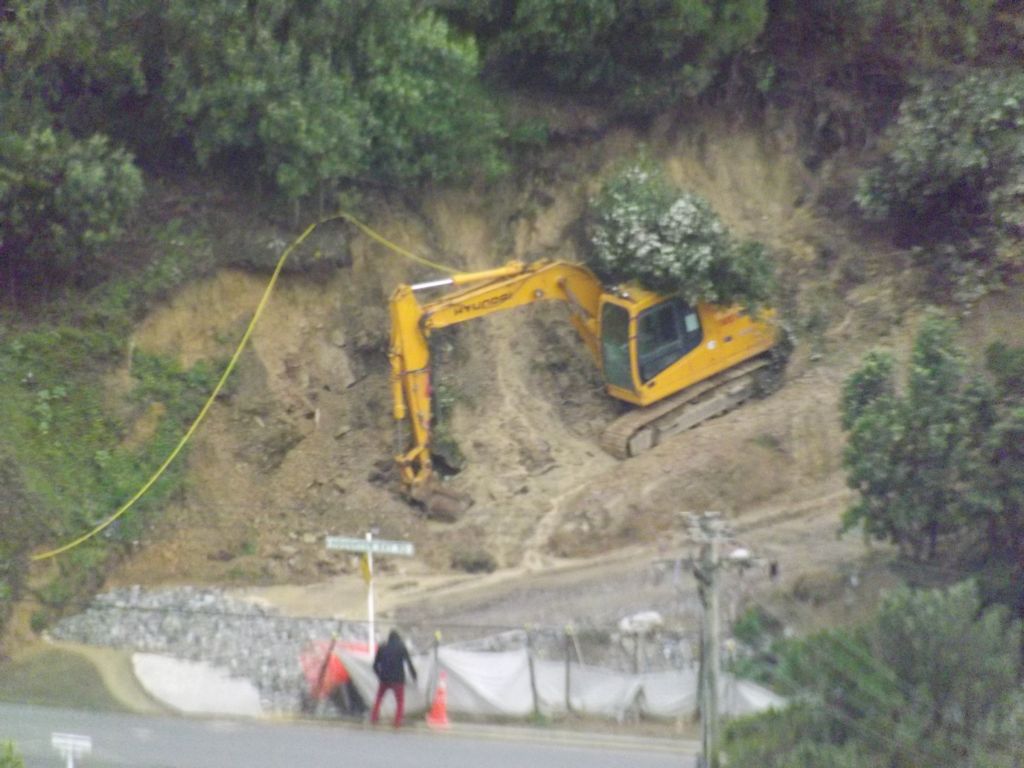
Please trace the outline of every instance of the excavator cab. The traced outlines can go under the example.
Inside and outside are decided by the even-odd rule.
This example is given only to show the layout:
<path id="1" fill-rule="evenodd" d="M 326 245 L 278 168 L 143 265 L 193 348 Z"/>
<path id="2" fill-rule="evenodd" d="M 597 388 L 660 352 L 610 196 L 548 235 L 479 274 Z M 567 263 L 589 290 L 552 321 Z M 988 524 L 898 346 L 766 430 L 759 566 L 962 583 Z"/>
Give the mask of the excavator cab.
<path id="1" fill-rule="evenodd" d="M 609 301 L 604 304 L 601 311 L 602 363 L 606 382 L 614 394 L 625 390 L 636 396 L 640 388 L 701 344 L 703 334 L 698 312 L 679 297 L 673 297 L 631 316 L 631 307 Z M 631 326 L 635 323 L 635 331 L 631 333 Z"/>
<path id="2" fill-rule="evenodd" d="M 659 295 L 634 286 L 608 291 L 601 296 L 600 317 L 600 361 L 607 391 L 614 397 L 639 406 L 650 405 L 741 362 L 769 350 L 775 345 L 777 332 L 769 320 L 773 313 L 768 309 L 756 320 L 740 307 L 721 307 L 700 303 L 692 305 L 680 296 Z"/>
<path id="3" fill-rule="evenodd" d="M 637 351 L 638 369 L 641 385 L 648 382 L 701 344 L 702 332 L 698 312 L 679 297 L 674 297 L 642 312 L 637 319 Z"/>

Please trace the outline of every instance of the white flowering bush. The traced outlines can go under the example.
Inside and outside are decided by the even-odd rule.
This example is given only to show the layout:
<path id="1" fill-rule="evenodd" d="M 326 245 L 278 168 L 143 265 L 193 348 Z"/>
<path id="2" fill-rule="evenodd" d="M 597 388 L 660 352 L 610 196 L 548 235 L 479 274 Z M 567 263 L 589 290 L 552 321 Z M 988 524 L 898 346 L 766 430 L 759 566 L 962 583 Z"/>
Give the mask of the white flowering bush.
<path id="1" fill-rule="evenodd" d="M 648 289 L 664 293 L 678 293 L 691 302 L 704 301 L 720 304 L 741 303 L 753 307 L 766 302 L 772 290 L 772 266 L 763 245 L 752 242 L 738 242 L 731 236 L 708 202 L 698 195 L 672 189 L 658 170 L 645 161 L 638 161 L 612 176 L 592 202 L 588 226 L 590 246 L 587 264 L 607 283 L 635 281 Z"/>

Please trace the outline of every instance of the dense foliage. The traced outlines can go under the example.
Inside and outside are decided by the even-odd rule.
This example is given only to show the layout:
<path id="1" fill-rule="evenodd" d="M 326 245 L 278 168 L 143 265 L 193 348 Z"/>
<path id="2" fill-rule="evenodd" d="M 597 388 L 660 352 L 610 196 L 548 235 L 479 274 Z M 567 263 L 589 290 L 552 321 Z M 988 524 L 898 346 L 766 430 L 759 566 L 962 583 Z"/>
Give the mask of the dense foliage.
<path id="1" fill-rule="evenodd" d="M 588 225 L 590 244 L 588 263 L 605 282 L 614 283 L 635 280 L 648 289 L 666 293 L 679 293 L 691 302 L 704 301 L 727 305 L 738 302 L 753 308 L 766 302 L 773 288 L 772 265 L 763 246 L 754 242 L 741 242 L 734 239 L 705 200 L 696 194 L 674 190 L 653 166 L 641 161 L 627 166 L 612 176 L 592 202 Z"/>
<path id="2" fill-rule="evenodd" d="M 410 0 L 363 1 L 325 0 L 298 5 L 272 0 L 238 4 L 176 2 L 140 5 L 132 0 L 112 0 L 99 12 L 93 3 L 19 0 L 0 21 L 0 43 L 5 51 L 0 84 L 9 97 L 0 130 L 22 133 L 42 123 L 57 124 L 77 135 L 99 131 L 115 136 L 147 158 L 173 158 L 183 144 L 201 166 L 220 161 L 248 175 L 263 173 L 292 199 L 351 178 L 398 183 L 459 179 L 504 168 L 498 145 L 502 135 L 497 113 L 479 83 L 475 40 L 454 34 L 443 19 Z"/>
<path id="3" fill-rule="evenodd" d="M 1024 127 L 1024 74 L 979 70 L 950 83 L 944 78 L 927 81 L 916 95 L 901 104 L 897 122 L 884 137 L 887 148 L 878 165 L 862 176 L 856 199 L 867 218 L 895 221 L 909 241 L 927 246 L 922 253 L 933 261 L 933 272 L 954 288 L 970 289 L 972 272 L 1006 274 L 1024 269 Z"/>
<path id="4" fill-rule="evenodd" d="M 0 768 L 24 768 L 24 763 L 20 756 L 17 752 L 13 743 L 9 742 L 5 742 L 0 751 Z"/>
<path id="5" fill-rule="evenodd" d="M 507 77 L 521 84 L 561 89 L 574 95 L 611 96 L 620 106 L 641 111 L 655 111 L 682 96 L 695 96 L 707 87 L 723 62 L 731 55 L 753 43 L 763 29 L 768 14 L 766 0 L 646 0 L 624 3 L 613 0 L 512 0 L 484 3 L 467 0 L 448 0 L 440 5 L 450 16 L 483 38 L 490 63 Z"/>
<path id="6" fill-rule="evenodd" d="M 1020 9 L 996 0 L 773 0 L 765 32 L 752 49 L 733 61 L 729 90 L 764 96 L 801 114 L 804 158 L 814 167 L 840 148 L 871 144 L 877 132 L 888 124 L 900 100 L 920 81 L 960 74 L 976 66 L 1018 68 L 1021 54 Z"/>
<path id="7" fill-rule="evenodd" d="M 784 710 L 734 722 L 727 731 L 724 747 L 731 765 L 755 765 L 767 768 L 792 768 L 827 765 L 848 768 L 943 768 L 950 765 L 977 766 L 1013 766 L 1024 742 L 1024 699 L 1016 682 L 1021 671 L 1021 625 L 1008 619 L 1005 607 L 984 608 L 973 583 L 965 582 L 944 590 L 918 591 L 902 588 L 886 596 L 876 618 L 862 630 L 833 630 L 802 640 L 778 640 L 773 649 L 774 662 L 766 672 L 767 682 L 793 702 Z"/>
<path id="8" fill-rule="evenodd" d="M 56 3 L 51 0 L 26 0 L 7 4 L 0 18 L 0 270 L 13 294 L 18 284 L 46 285 L 78 275 L 100 248 L 119 238 L 142 193 L 142 179 L 131 154 L 109 138 L 122 115 L 122 102 L 145 89 L 134 41 L 93 3 Z"/>
<path id="9" fill-rule="evenodd" d="M 21 275 L 46 282 L 77 271 L 91 256 L 120 237 L 143 192 L 142 176 L 127 152 L 112 146 L 105 136 L 97 134 L 82 140 L 45 128 L 24 133 L 0 133 L 0 255 L 0 270 L 13 282 Z"/>
<path id="10" fill-rule="evenodd" d="M 890 76 L 906 72 L 920 72 L 972 59 L 978 54 L 981 41 L 993 20 L 996 0 L 885 0 L 780 0 L 773 4 L 772 26 L 787 32 L 803 54 L 813 51 L 827 53 L 836 64 L 836 69 L 857 67 L 861 76 L 882 76 L 885 69 Z"/>
<path id="11" fill-rule="evenodd" d="M 915 344 L 906 395 L 898 395 L 893 377 L 894 364 L 889 353 L 877 352 L 868 355 L 862 368 L 845 383 L 842 407 L 843 426 L 851 432 L 844 460 L 850 486 L 860 491 L 860 498 L 843 519 L 845 528 L 863 524 L 866 534 L 895 542 L 905 553 L 918 557 L 933 556 L 939 535 L 957 531 L 964 523 L 957 511 L 960 479 L 958 469 L 965 443 L 966 417 L 962 396 L 964 384 L 962 355 L 955 348 L 952 323 L 936 315 L 927 317 Z"/>
<path id="12" fill-rule="evenodd" d="M 0 19 L 0 99 L 4 100 L 0 114 L 0 126 L 5 130 L 25 131 L 46 126 L 72 131 L 77 137 L 100 133 L 121 136 L 138 129 L 137 100 L 147 93 L 146 75 L 142 66 L 142 49 L 155 40 L 150 39 L 139 8 L 128 0 L 113 0 L 109 3 L 59 2 L 52 0 L 16 0 L 6 3 Z"/>
<path id="13" fill-rule="evenodd" d="M 359 2 L 324 0 L 299 6 L 272 0 L 246 4 L 170 4 L 163 19 L 167 39 L 174 42 L 167 55 L 165 78 L 161 93 L 180 133 L 192 141 L 201 164 L 215 157 L 250 154 L 290 197 L 300 197 L 321 186 L 349 178 L 371 178 L 388 183 L 462 179 L 481 169 L 497 172 L 502 166 L 496 143 L 501 136 L 497 114 L 477 81 L 478 59 L 474 40 L 454 35 L 444 20 L 406 0 Z"/>
<path id="14" fill-rule="evenodd" d="M 924 319 L 913 349 L 905 391 L 898 391 L 893 357 L 884 351 L 868 354 L 862 367 L 845 381 L 842 402 L 842 420 L 849 437 L 844 459 L 849 485 L 858 491 L 859 498 L 844 516 L 844 529 L 861 526 L 867 535 L 895 543 L 905 553 L 916 558 L 933 558 L 941 536 L 968 531 L 983 535 L 986 555 L 982 576 L 995 597 L 1024 610 L 1024 456 L 1024 411 L 1018 375 L 1024 363 L 1024 350 L 999 345 L 989 349 L 988 364 L 994 383 L 965 373 L 964 356 L 955 343 L 953 323 L 934 312 Z"/>

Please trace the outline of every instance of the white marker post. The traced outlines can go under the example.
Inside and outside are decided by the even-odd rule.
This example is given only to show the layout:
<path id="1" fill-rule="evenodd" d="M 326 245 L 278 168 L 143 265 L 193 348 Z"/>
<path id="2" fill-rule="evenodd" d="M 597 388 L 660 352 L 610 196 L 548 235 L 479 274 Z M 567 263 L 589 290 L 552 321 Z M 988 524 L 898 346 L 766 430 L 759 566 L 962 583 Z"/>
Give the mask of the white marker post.
<path id="1" fill-rule="evenodd" d="M 373 581 L 374 577 L 373 558 L 374 553 L 387 555 L 414 556 L 414 545 L 410 542 L 379 539 L 374 539 L 372 532 L 367 532 L 364 539 L 330 536 L 325 538 L 325 545 L 328 550 L 341 550 L 366 554 L 368 571 L 367 584 L 368 588 L 367 599 L 368 627 L 368 647 L 371 658 L 375 655 L 375 614 Z"/>
<path id="2" fill-rule="evenodd" d="M 79 735 L 54 732 L 51 736 L 51 746 L 60 753 L 66 764 L 66 768 L 74 768 L 76 758 L 91 753 L 92 743 L 91 737 Z"/>

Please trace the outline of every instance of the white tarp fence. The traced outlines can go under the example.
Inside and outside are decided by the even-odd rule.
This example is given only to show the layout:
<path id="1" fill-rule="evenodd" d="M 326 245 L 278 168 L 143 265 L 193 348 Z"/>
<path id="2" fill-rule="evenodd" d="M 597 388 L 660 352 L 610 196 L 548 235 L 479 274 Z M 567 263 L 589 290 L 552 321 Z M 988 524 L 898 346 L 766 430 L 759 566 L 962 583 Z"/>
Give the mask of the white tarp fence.
<path id="1" fill-rule="evenodd" d="M 581 664 L 533 659 L 532 684 L 528 649 L 495 652 L 471 651 L 441 646 L 437 652 L 438 670 L 435 666 L 433 653 L 416 655 L 413 660 L 419 674 L 416 685 L 409 679 L 406 689 L 406 710 L 413 713 L 425 711 L 429 706 L 440 670 L 445 672 L 447 687 L 447 708 L 450 713 L 477 716 L 527 717 L 534 712 L 536 691 L 536 709 L 546 715 L 563 714 L 569 706 L 574 713 L 621 719 L 633 715 L 660 718 L 691 716 L 697 708 L 697 670 L 676 670 L 656 673 L 630 674 Z M 723 673 L 719 682 L 719 708 L 724 715 L 741 715 L 782 707 L 784 700 L 756 684 Z M 378 685 L 368 657 L 340 650 L 339 654 L 360 694 L 371 707 Z M 387 696 L 381 712 L 389 717 L 394 709 L 393 697 Z M 566 696 L 567 669 L 570 696 Z"/>

